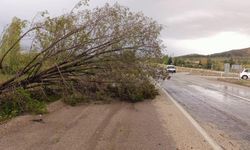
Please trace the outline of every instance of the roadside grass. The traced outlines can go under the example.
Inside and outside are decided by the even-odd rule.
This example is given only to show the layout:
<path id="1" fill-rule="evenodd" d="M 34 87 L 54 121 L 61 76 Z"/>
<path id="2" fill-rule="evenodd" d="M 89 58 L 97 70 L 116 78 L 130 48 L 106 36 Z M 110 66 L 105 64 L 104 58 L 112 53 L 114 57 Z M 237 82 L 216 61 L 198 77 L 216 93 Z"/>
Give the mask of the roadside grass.
<path id="1" fill-rule="evenodd" d="M 17 116 L 28 113 L 31 114 L 45 114 L 48 112 L 47 109 L 47 105 L 50 103 L 58 100 L 61 99 L 61 96 L 53 93 L 48 93 L 46 96 L 43 90 L 36 90 L 30 91 L 20 88 L 12 92 L 7 95 L 1 95 L 2 100 L 0 104 L 0 122 L 3 122 L 11 119 Z"/>
<path id="2" fill-rule="evenodd" d="M 31 94 L 25 90 L 20 88 L 21 89 L 18 89 L 10 95 L 6 95 L 5 98 L 5 100 L 1 102 L 0 111 L 0 121 L 2 121 L 10 119 L 19 115 L 27 112 L 35 114 L 42 114 L 47 113 L 46 103 L 44 101 L 40 101 L 31 97 Z"/>
<path id="3" fill-rule="evenodd" d="M 47 104 L 58 100 L 61 99 L 61 96 L 52 91 L 46 90 L 30 90 L 30 91 L 22 89 L 23 88 L 19 88 L 15 90 L 14 90 L 8 94 L 3 94 L 1 95 L 0 108 L 0 122 L 2 122 L 10 119 L 19 115 L 26 114 L 24 113 L 38 114 L 42 114 L 47 113 Z M 13 75 L 2 73 L 0 73 L 0 84 L 1 84 L 11 78 Z"/>
<path id="4" fill-rule="evenodd" d="M 217 80 L 219 81 L 231 83 L 243 86 L 250 87 L 250 80 L 243 80 L 231 78 L 218 78 Z"/>

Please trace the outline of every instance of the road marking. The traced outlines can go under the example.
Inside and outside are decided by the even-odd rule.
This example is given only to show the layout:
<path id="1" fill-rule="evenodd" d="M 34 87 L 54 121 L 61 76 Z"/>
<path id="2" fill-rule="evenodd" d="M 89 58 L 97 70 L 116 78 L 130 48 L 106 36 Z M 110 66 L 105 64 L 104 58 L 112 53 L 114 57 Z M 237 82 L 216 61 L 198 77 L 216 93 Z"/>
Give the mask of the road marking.
<path id="1" fill-rule="evenodd" d="M 174 99 L 162 86 L 157 83 L 157 86 L 161 88 L 163 91 L 170 99 L 177 107 L 184 115 L 192 124 L 197 130 L 204 138 L 210 145 L 214 150 L 224 150 L 221 148 L 222 147 L 218 145 L 208 134 L 198 123 L 199 122 L 195 121 L 191 115 L 177 102 Z"/>
<path id="2" fill-rule="evenodd" d="M 219 91 L 222 93 L 230 95 L 237 98 L 242 99 L 246 101 L 250 102 L 250 99 L 246 98 L 233 94 L 227 92 L 223 92 Z"/>

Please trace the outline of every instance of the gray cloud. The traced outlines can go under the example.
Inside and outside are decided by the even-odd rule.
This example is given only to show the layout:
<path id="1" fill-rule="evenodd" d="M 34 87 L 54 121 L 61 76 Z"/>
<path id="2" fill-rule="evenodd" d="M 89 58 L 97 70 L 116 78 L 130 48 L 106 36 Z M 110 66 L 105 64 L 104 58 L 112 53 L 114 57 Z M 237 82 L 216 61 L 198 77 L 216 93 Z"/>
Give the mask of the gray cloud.
<path id="1" fill-rule="evenodd" d="M 234 0 L 90 0 L 90 7 L 100 6 L 107 2 L 109 3 L 113 3 L 117 2 L 121 4 L 129 7 L 134 11 L 141 11 L 147 15 L 155 19 L 166 28 L 162 33 L 162 38 L 167 39 L 176 40 L 175 44 L 171 43 L 167 43 L 172 51 L 178 50 L 182 53 L 192 53 L 191 50 L 182 51 L 178 44 L 178 40 L 195 39 L 210 37 L 222 32 L 233 32 L 242 33 L 250 35 L 250 8 L 249 10 L 250 0 L 242 0 L 238 1 Z M 38 11 L 47 10 L 54 15 L 58 15 L 71 9 L 78 0 L 5 0 L 1 0 L 0 11 L 0 29 L 9 22 L 14 15 L 26 19 L 31 19 Z"/>

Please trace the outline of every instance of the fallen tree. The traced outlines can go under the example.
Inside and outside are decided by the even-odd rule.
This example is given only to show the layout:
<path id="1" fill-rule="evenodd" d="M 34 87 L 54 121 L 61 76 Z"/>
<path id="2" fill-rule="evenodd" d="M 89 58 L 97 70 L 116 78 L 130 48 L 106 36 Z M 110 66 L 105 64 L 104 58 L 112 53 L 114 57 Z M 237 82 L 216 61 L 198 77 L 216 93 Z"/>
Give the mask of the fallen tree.
<path id="1" fill-rule="evenodd" d="M 25 32 L 11 45 L 4 50 L 0 62 L 0 67 L 3 71 L 8 65 L 6 59 L 16 47 L 22 39 L 28 36 L 32 39 L 30 49 L 32 53 L 26 52 L 30 57 L 19 66 L 20 70 L 11 75 L 9 79 L 0 84 L 0 111 L 0 120 L 3 119 L 28 111 L 39 113 L 45 112 L 43 96 L 38 95 L 39 92 L 46 96 L 50 93 L 59 95 L 64 98 L 65 102 L 74 105 L 84 99 L 99 99 L 106 100 L 109 98 L 116 98 L 133 102 L 154 98 L 157 92 L 153 84 L 149 81 L 148 77 L 164 78 L 168 75 L 154 62 L 161 56 L 162 46 L 159 36 L 162 27 L 156 22 L 140 13 L 133 13 L 129 9 L 118 4 L 111 6 L 107 4 L 104 7 L 87 10 L 72 11 L 67 14 L 53 18 L 50 17 L 49 14 L 43 13 L 43 18 L 38 22 L 34 22 L 30 23 L 30 28 Z"/>
<path id="2" fill-rule="evenodd" d="M 155 57 L 159 57 L 161 53 L 161 42 L 158 38 L 162 27 L 156 23 L 156 22 L 140 13 L 133 13 L 129 11 L 129 9 L 116 4 L 113 6 L 106 4 L 104 7 L 95 9 L 91 11 L 87 10 L 79 11 L 75 13 L 66 14 L 55 18 L 45 17 L 43 21 L 34 24 L 34 26 L 28 32 L 35 31 L 35 36 L 31 47 L 37 51 L 35 56 L 19 71 L 10 79 L 0 85 L 0 93 L 5 93 L 20 87 L 26 89 L 44 86 L 68 86 L 69 81 L 80 82 L 81 78 L 77 78 L 79 77 L 95 75 L 104 70 L 112 69 L 112 67 L 105 65 L 105 62 L 118 61 L 114 56 L 121 54 L 125 51 L 131 51 L 136 55 L 136 59 L 145 60 L 145 58 Z M 1 67 L 4 62 L 4 57 L 1 60 Z M 10 48 L 4 56 L 12 49 Z"/>

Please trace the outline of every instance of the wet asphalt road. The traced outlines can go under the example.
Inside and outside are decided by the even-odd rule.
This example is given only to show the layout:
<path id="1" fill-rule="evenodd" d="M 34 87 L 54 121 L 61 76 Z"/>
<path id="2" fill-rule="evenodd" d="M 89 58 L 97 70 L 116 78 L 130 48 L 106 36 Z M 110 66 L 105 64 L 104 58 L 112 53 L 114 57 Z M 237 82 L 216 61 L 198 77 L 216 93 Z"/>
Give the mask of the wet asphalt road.
<path id="1" fill-rule="evenodd" d="M 165 81 L 162 85 L 176 101 L 180 103 L 197 121 L 203 124 L 210 123 L 214 124 L 219 129 L 230 135 L 232 137 L 238 140 L 243 140 L 250 144 L 250 88 L 245 87 L 226 83 L 217 81 L 208 80 L 204 78 L 187 74 L 188 73 L 179 73 L 172 75 L 171 80 Z"/>

